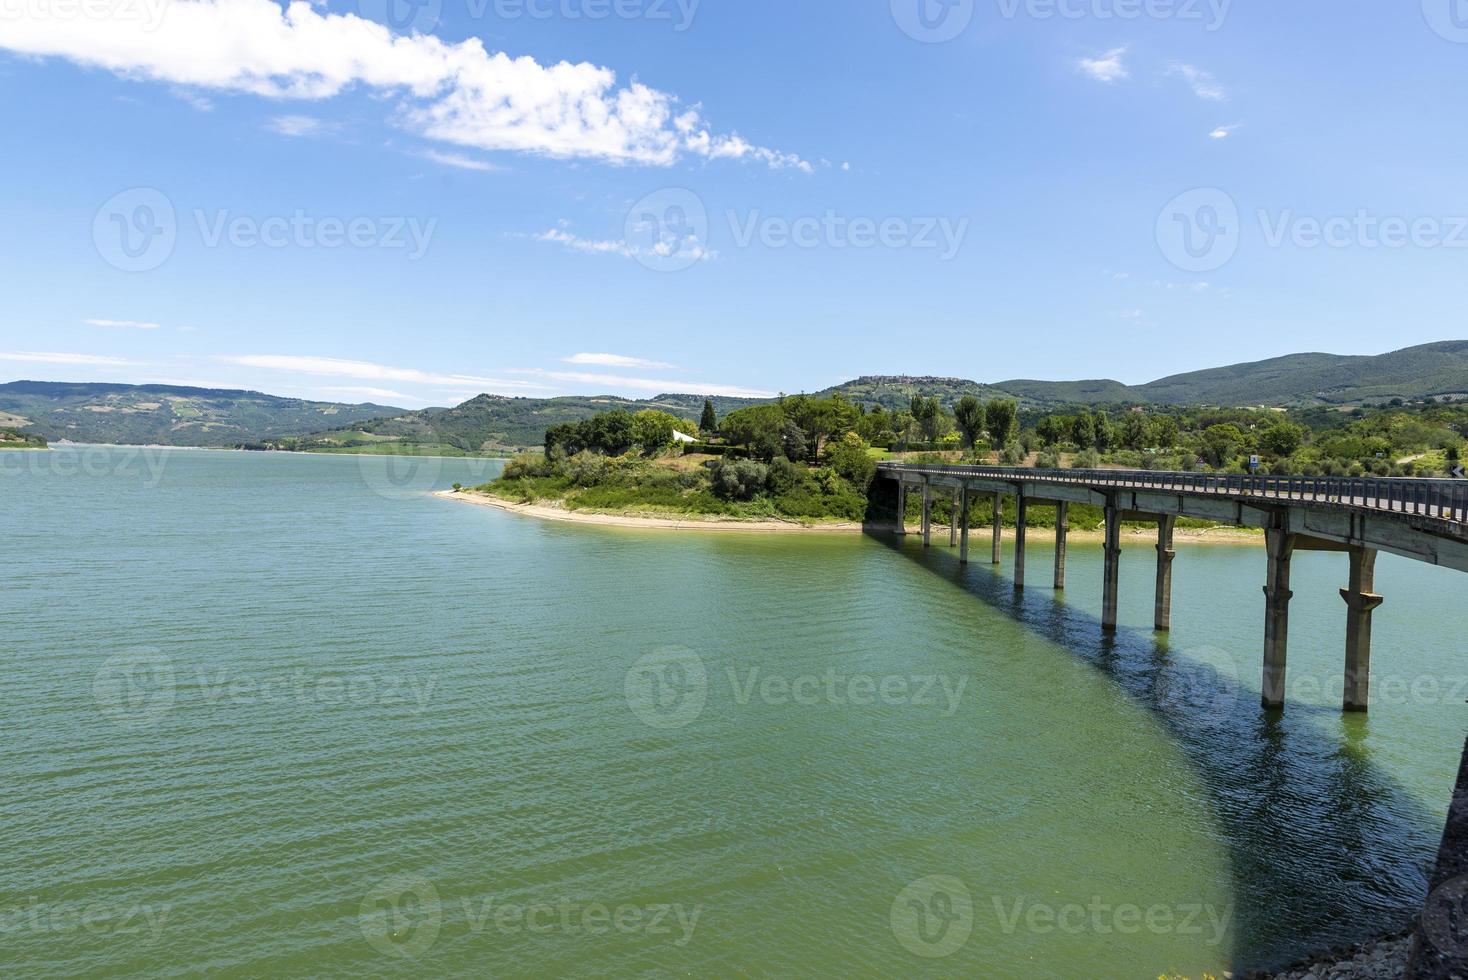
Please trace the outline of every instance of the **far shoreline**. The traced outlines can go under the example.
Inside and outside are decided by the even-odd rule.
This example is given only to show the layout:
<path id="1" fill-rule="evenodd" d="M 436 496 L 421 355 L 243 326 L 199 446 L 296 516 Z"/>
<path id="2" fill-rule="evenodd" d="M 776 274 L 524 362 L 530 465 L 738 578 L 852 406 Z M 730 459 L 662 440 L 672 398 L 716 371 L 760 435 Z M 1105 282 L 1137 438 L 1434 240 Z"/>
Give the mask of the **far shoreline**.
<path id="1" fill-rule="evenodd" d="M 822 524 L 803 524 L 796 521 L 761 520 L 749 521 L 722 518 L 706 519 L 690 516 L 684 518 L 574 511 L 561 507 L 536 504 L 520 504 L 469 489 L 436 491 L 434 496 L 542 520 L 585 525 L 685 531 L 729 531 L 775 533 L 860 534 L 870 530 L 892 532 L 896 529 L 890 521 L 873 524 L 850 522 Z M 1177 528 L 1174 533 L 1175 541 L 1188 544 L 1231 545 L 1263 544 L 1263 533 L 1252 529 L 1228 526 L 1207 528 Z M 1123 540 L 1156 542 L 1156 530 L 1145 527 L 1123 527 Z M 1071 529 L 1067 535 L 1068 540 L 1085 542 L 1102 541 L 1105 535 L 1102 529 Z M 988 524 L 980 524 L 970 528 L 971 548 L 991 533 Z M 1053 528 L 1031 526 L 1029 532 L 1042 538 L 1053 536 Z M 948 536 L 949 526 L 934 523 L 934 539 Z M 1005 535 L 1012 538 L 1015 529 L 1006 525 Z M 908 524 L 909 537 L 921 534 Z"/>

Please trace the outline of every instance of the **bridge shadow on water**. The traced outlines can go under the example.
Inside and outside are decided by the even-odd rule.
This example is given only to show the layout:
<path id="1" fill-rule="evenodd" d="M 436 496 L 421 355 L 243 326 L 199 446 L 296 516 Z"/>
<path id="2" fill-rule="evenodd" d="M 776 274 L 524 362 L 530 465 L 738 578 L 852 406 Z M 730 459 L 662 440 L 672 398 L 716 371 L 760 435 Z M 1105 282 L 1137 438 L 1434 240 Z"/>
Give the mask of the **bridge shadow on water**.
<path id="1" fill-rule="evenodd" d="M 1234 967 L 1237 974 L 1284 965 L 1312 952 L 1351 944 L 1405 927 L 1420 908 L 1443 825 L 1373 763 L 1365 744 L 1369 716 L 1344 714 L 1336 708 L 1289 703 L 1283 713 L 1263 710 L 1255 686 L 1241 684 L 1231 673 L 1172 652 L 1166 634 L 1123 628 L 1110 636 L 1102 632 L 1099 618 L 1071 605 L 1047 584 L 1017 592 L 1010 578 L 987 563 L 960 566 L 955 548 L 923 548 L 918 537 L 899 538 L 888 530 L 869 530 L 867 535 L 1096 668 L 1155 717 L 1190 760 L 1211 797 L 1213 817 L 1227 840 L 1234 894 Z M 1251 661 L 1241 656 L 1240 667 L 1260 669 L 1262 654 Z"/>

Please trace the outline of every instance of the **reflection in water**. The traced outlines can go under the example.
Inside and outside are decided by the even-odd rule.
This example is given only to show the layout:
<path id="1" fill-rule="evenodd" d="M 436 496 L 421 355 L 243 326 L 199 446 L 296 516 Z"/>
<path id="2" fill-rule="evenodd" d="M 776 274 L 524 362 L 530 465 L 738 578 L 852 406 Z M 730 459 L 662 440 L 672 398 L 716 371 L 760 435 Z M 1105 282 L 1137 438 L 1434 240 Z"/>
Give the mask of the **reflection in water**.
<path id="1" fill-rule="evenodd" d="M 1441 823 L 1372 762 L 1366 743 L 1370 716 L 1344 715 L 1336 708 L 1290 702 L 1283 713 L 1261 710 L 1257 687 L 1235 674 L 1252 668 L 1248 659 L 1198 657 L 1173 649 L 1167 635 L 1122 627 L 1114 636 L 1102 633 L 1099 620 L 1048 588 L 1015 589 L 1007 575 L 986 564 L 959 565 L 953 551 L 881 534 L 874 537 L 1095 667 L 1159 719 L 1200 774 L 1230 853 L 1236 900 L 1236 969 L 1246 970 L 1278 965 L 1296 958 L 1302 948 L 1345 946 L 1403 926 L 1420 907 L 1427 888 L 1427 876 L 1441 833 Z M 1321 728 L 1325 715 L 1339 719 Z"/>

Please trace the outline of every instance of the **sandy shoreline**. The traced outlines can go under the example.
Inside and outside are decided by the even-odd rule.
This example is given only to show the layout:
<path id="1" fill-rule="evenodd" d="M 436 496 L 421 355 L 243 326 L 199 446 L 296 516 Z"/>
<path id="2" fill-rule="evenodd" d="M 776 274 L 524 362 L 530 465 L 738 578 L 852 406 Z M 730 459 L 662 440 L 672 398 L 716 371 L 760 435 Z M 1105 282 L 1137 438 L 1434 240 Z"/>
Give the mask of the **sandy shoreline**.
<path id="1" fill-rule="evenodd" d="M 435 496 L 540 519 L 560 522 L 604 526 L 647 528 L 667 530 L 724 531 L 779 533 L 835 533 L 858 534 L 868 530 L 892 530 L 891 524 L 866 525 L 851 522 L 813 525 L 774 520 L 744 521 L 726 519 L 664 518 L 604 514 L 570 511 L 562 507 L 536 504 L 518 504 L 474 491 L 438 491 Z M 1176 529 L 1175 540 L 1191 543 L 1226 544 L 1262 543 L 1263 535 L 1242 528 L 1220 527 L 1204 529 Z M 1156 531 L 1146 528 L 1123 528 L 1122 538 L 1155 542 Z M 1071 530 L 1068 535 L 1069 540 L 1083 541 L 1100 540 L 1105 536 L 1101 530 Z M 948 537 L 948 526 L 934 523 L 934 541 Z M 971 542 L 989 533 L 987 526 L 971 527 Z M 1042 538 L 1053 534 L 1052 529 L 1031 527 L 1030 534 Z M 1013 528 L 1006 528 L 1005 537 L 1012 537 Z M 909 525 L 909 533 L 917 533 L 916 525 Z"/>

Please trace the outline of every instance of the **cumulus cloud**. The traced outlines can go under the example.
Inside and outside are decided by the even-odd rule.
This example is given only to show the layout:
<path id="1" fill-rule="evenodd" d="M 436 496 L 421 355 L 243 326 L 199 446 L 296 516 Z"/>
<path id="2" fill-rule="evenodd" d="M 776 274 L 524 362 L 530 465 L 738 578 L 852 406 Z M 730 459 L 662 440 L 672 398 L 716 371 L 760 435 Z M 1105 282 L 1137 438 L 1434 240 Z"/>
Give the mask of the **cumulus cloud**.
<path id="1" fill-rule="evenodd" d="M 541 64 L 532 58 L 487 51 L 478 37 L 452 44 L 430 35 L 397 36 L 381 25 L 351 14 L 334 14 L 297 0 L 283 7 L 272 0 L 170 0 L 155 22 L 142 18 L 70 18 L 37 16 L 8 20 L 0 38 L 0 48 L 28 55 L 57 57 L 109 70 L 121 76 L 208 91 L 247 93 L 276 100 L 311 101 L 328 99 L 352 88 L 395 99 L 395 121 L 431 139 L 479 150 L 524 152 L 559 158 L 591 158 L 616 163 L 671 164 L 685 156 L 759 161 L 773 168 L 814 169 L 798 156 L 751 144 L 737 134 L 712 133 L 698 106 L 682 106 L 677 98 L 633 79 L 620 85 L 614 70 L 588 63 Z"/>
<path id="2" fill-rule="evenodd" d="M 1125 46 L 1112 49 L 1095 59 L 1083 58 L 1077 63 L 1078 70 L 1096 80 L 1106 83 L 1113 83 L 1131 75 L 1122 60 L 1129 49 Z"/>

